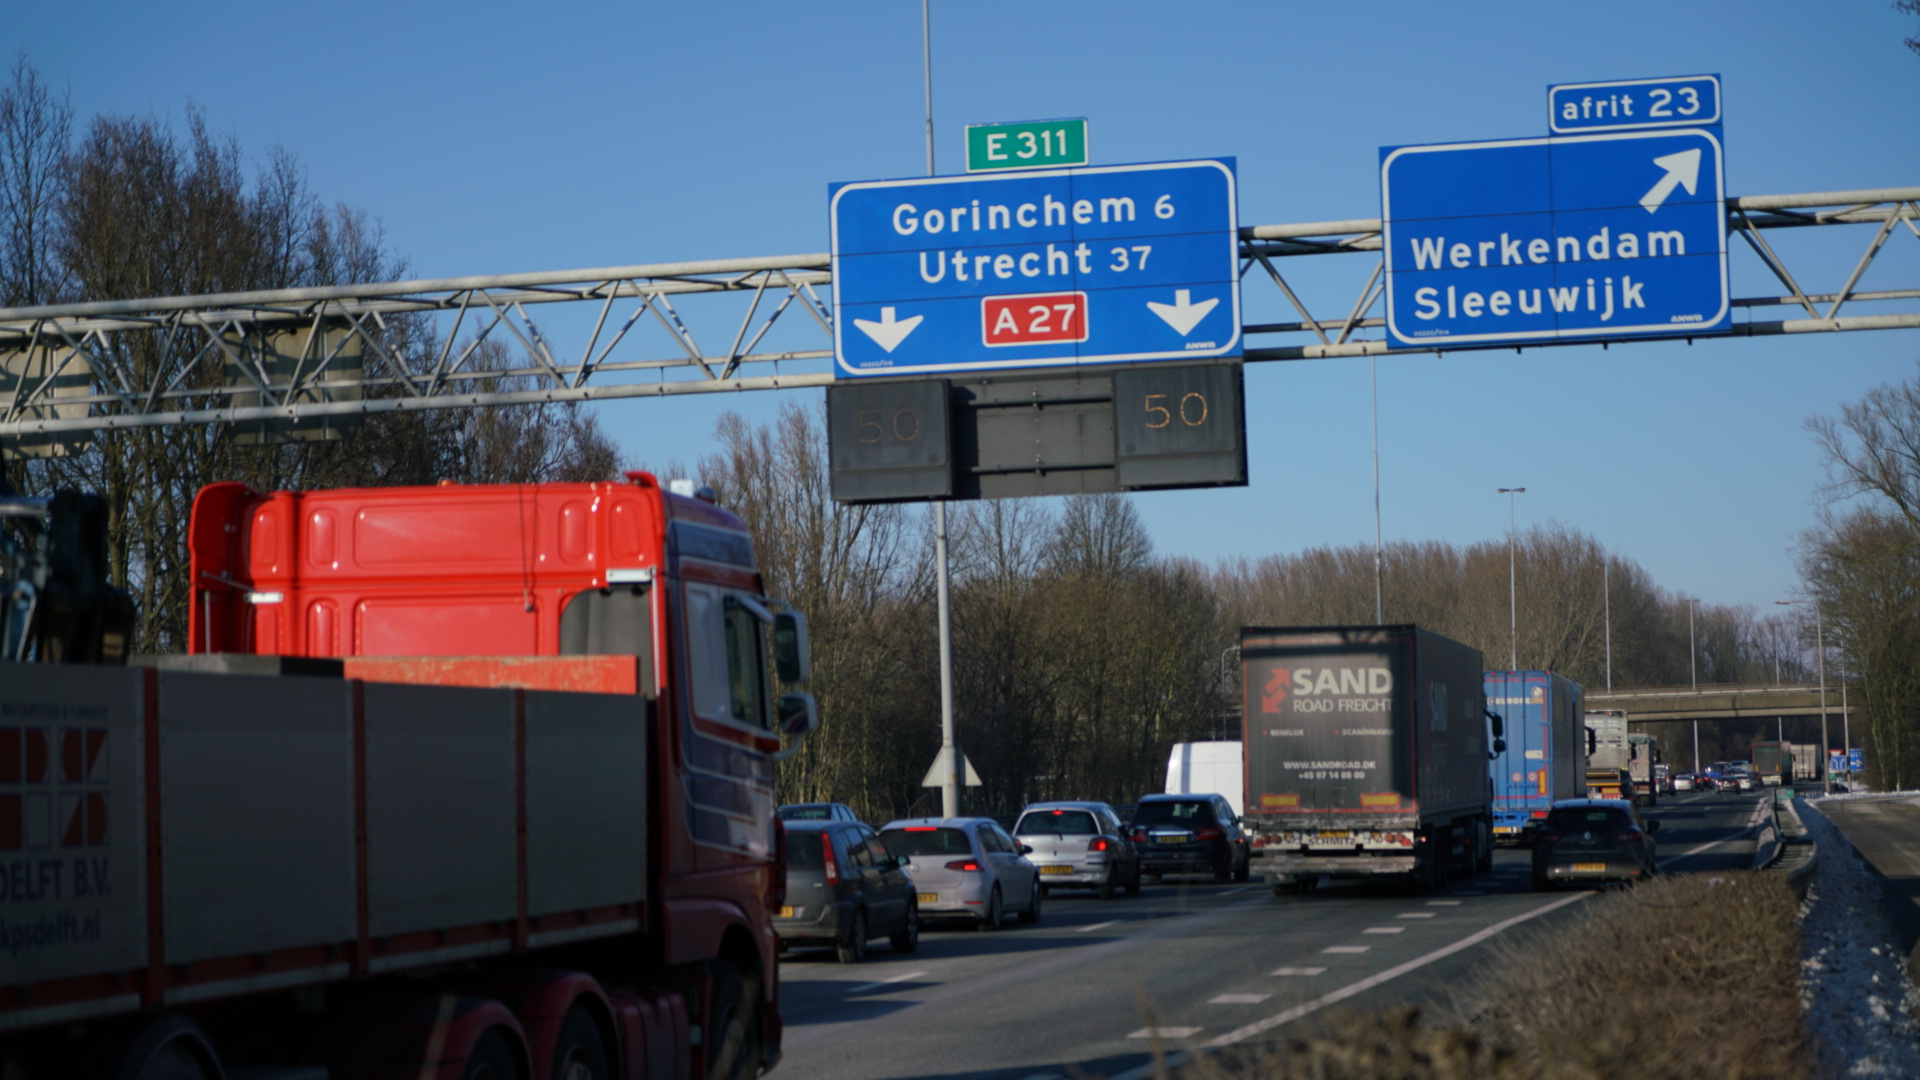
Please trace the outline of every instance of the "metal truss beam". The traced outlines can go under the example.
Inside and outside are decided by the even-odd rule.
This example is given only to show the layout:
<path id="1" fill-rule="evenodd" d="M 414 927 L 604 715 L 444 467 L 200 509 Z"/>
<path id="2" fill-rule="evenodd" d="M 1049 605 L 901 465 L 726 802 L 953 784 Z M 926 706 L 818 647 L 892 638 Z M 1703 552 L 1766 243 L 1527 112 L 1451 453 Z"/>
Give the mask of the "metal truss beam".
<path id="1" fill-rule="evenodd" d="M 821 292 L 831 284 L 829 255 L 822 253 L 0 309 L 0 438 L 85 437 L 83 433 L 169 425 L 301 420 L 382 413 L 822 386 L 831 383 L 832 310 Z M 1799 307 L 1805 318 L 1735 323 L 1733 337 L 1920 327 L 1920 313 L 1841 314 L 1848 305 L 1920 300 L 1920 288 L 1859 292 L 1854 288 L 1892 235 L 1902 227 L 1920 240 L 1920 186 L 1733 198 L 1727 202 L 1729 236 L 1739 236 L 1787 290 L 1785 295 L 1736 298 L 1736 308 Z M 1381 221 L 1376 218 L 1242 227 L 1242 276 L 1270 280 L 1300 319 L 1244 326 L 1246 336 L 1312 335 L 1309 342 L 1247 348 L 1248 362 L 1377 355 L 1387 351 L 1375 309 L 1384 290 L 1380 262 L 1342 317 L 1316 318 L 1275 265 L 1283 257 L 1380 252 Z M 1762 234 L 1770 230 L 1836 225 L 1878 226 L 1847 280 L 1836 289 L 1808 293 Z M 571 304 L 593 318 L 585 339 L 564 350 L 532 314 L 550 304 Z M 495 334 L 518 345 L 523 359 L 506 370 L 476 363 L 479 344 Z M 696 308 L 706 341 L 729 341 L 724 351 L 706 352 L 694 334 Z M 775 326 L 798 347 L 760 350 Z M 730 307 L 694 298 L 721 293 L 744 294 Z"/>

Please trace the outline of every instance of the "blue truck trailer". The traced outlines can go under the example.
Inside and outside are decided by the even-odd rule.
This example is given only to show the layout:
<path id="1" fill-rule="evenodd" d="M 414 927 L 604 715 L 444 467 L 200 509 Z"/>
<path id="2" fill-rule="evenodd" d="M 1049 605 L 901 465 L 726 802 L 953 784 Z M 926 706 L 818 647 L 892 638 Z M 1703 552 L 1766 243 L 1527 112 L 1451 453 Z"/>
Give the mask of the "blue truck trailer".
<path id="1" fill-rule="evenodd" d="M 1506 749 L 1490 760 L 1496 841 L 1531 843 L 1533 832 L 1555 800 L 1585 795 L 1585 749 L 1582 728 L 1584 693 L 1579 684 L 1550 671 L 1489 671 L 1484 675 L 1487 708 L 1505 720 Z"/>

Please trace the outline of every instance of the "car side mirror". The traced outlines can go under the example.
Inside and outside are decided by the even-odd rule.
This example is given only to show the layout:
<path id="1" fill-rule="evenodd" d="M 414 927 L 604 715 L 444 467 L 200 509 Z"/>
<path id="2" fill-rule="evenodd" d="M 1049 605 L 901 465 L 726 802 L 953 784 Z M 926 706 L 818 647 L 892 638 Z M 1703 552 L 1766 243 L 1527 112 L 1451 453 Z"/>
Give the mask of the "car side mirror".
<path id="1" fill-rule="evenodd" d="M 775 615 L 773 629 L 773 649 L 775 656 L 777 674 L 781 682 L 790 685 L 804 684 L 810 677 L 810 656 L 805 616 L 796 611 L 786 610 Z"/>
<path id="2" fill-rule="evenodd" d="M 805 693 L 790 693 L 781 696 L 778 702 L 779 729 L 788 736 L 798 737 L 813 733 L 819 726 L 817 706 L 812 695 Z"/>
<path id="3" fill-rule="evenodd" d="M 1034 849 L 1029 845 L 1021 844 L 1018 849 L 1020 854 L 1024 856 L 1032 853 Z"/>

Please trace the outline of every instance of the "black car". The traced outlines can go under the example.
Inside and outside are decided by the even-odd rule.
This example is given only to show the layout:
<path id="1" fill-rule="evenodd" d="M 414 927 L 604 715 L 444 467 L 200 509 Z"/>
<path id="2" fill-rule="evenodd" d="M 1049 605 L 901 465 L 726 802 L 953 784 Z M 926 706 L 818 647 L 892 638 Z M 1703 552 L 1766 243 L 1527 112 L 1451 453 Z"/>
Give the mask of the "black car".
<path id="1" fill-rule="evenodd" d="M 1128 832 L 1139 856 L 1140 870 L 1149 882 L 1169 874 L 1209 873 L 1219 882 L 1249 880 L 1250 843 L 1230 805 L 1223 796 L 1200 794 L 1146 795 L 1135 809 Z"/>
<path id="2" fill-rule="evenodd" d="M 890 855 L 870 827 L 857 822 L 797 820 L 785 822 L 786 904 L 776 914 L 774 925 L 783 948 L 812 945 L 835 947 L 843 964 L 864 961 L 870 939 L 886 937 L 896 952 L 909 953 L 918 948 L 919 916 L 915 884 L 898 860 Z"/>
<path id="3" fill-rule="evenodd" d="M 1532 870 L 1532 887 L 1539 892 L 1563 883 L 1642 880 L 1658 872 L 1655 842 L 1652 835 L 1659 827 L 1658 821 L 1643 821 L 1631 801 L 1615 799 L 1575 799 L 1556 802 L 1535 835 Z"/>

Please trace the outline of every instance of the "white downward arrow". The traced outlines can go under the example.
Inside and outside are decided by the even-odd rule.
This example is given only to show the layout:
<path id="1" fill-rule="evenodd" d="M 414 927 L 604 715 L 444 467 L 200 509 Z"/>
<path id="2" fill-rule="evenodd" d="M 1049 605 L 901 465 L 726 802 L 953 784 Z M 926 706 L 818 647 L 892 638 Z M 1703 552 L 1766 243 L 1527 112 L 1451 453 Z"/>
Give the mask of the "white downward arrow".
<path id="1" fill-rule="evenodd" d="M 1689 195 L 1695 194 L 1702 150 L 1695 148 L 1652 159 L 1654 164 L 1666 170 L 1664 176 L 1638 201 L 1650 213 L 1657 211 L 1676 186 L 1683 186 Z"/>
<path id="2" fill-rule="evenodd" d="M 1175 292 L 1176 302 L 1170 305 L 1151 301 L 1147 303 L 1149 309 L 1183 337 L 1189 334 L 1194 328 L 1218 303 L 1218 298 L 1208 299 L 1196 304 L 1191 303 L 1190 290 L 1180 289 Z"/>
<path id="3" fill-rule="evenodd" d="M 890 306 L 881 308 L 881 320 L 877 322 L 855 318 L 854 324 L 889 355 L 923 320 L 923 316 L 914 316 L 896 322 L 896 308 Z"/>

